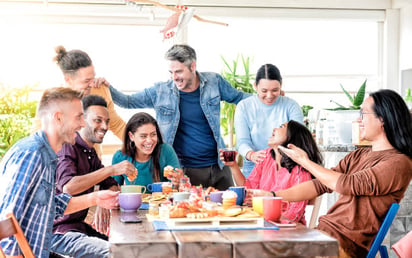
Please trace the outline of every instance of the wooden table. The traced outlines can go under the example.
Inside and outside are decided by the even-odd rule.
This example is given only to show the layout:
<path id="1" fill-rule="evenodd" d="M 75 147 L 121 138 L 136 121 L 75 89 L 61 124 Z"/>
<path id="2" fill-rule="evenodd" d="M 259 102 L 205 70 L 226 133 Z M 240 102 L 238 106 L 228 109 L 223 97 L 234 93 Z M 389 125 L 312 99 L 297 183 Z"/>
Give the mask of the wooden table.
<path id="1" fill-rule="evenodd" d="M 113 210 L 112 213 L 109 240 L 113 257 L 165 257 L 169 258 L 176 257 L 194 257 L 198 258 L 207 257 L 260 257 L 321 256 L 338 256 L 338 241 L 317 230 L 307 228 L 303 226 L 299 226 L 295 228 L 275 230 L 247 230 L 225 231 L 154 231 L 152 223 L 147 220 L 145 215 L 147 211 L 138 211 L 138 215 L 144 221 L 141 223 L 124 223 L 120 222 L 120 210 Z"/>

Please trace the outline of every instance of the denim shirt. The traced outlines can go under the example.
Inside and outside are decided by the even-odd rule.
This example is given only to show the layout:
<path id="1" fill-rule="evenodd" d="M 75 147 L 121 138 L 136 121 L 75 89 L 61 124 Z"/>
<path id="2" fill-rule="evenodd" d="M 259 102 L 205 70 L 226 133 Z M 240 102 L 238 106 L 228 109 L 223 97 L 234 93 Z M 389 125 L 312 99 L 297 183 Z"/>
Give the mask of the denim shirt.
<path id="1" fill-rule="evenodd" d="M 173 145 L 180 118 L 179 105 L 179 91 L 172 80 L 156 83 L 151 87 L 131 95 L 124 94 L 117 90 L 111 85 L 110 90 L 114 103 L 121 107 L 130 109 L 137 108 L 154 108 L 156 113 L 156 119 L 159 125 L 164 141 L 169 144 Z M 223 101 L 236 104 L 241 100 L 250 96 L 251 94 L 242 92 L 237 90 L 228 83 L 223 77 L 216 73 L 208 72 L 197 73 L 200 81 L 200 104 L 211 129 L 218 148 L 216 151 L 225 147 L 225 145 L 220 133 L 220 102 Z M 222 169 L 223 165 L 218 157 L 217 162 Z"/>
<path id="2" fill-rule="evenodd" d="M 66 194 L 54 195 L 55 172 L 57 163 L 57 156 L 51 147 L 47 138 L 43 131 L 39 131 L 34 134 L 16 143 L 6 154 L 1 161 L 0 166 L 0 180 L 1 184 L 0 195 L 0 217 L 10 212 L 14 213 L 33 251 L 35 257 L 48 258 L 49 256 L 52 233 L 53 220 L 58 216 L 62 216 L 66 208 L 71 196 Z M 19 255 L 20 251 L 15 238 L 7 238 L 1 241 L 1 246 L 6 254 L 11 255 Z"/>

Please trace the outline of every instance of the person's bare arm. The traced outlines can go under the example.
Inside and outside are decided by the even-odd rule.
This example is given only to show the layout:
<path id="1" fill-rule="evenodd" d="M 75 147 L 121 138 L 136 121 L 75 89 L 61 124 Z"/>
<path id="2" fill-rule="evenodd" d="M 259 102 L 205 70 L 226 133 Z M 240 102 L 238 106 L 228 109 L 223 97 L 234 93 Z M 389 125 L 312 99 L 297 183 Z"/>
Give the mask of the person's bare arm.
<path id="1" fill-rule="evenodd" d="M 310 160 L 305 152 L 301 149 L 292 144 L 288 144 L 288 148 L 281 146 L 278 147 L 280 151 L 284 153 L 292 159 L 303 167 L 315 177 L 323 184 L 329 188 L 335 191 L 337 182 L 339 178 L 342 174 L 326 168 Z"/>
<path id="2" fill-rule="evenodd" d="M 110 190 L 104 190 L 102 191 L 98 191 L 83 195 L 79 196 L 72 197 L 69 202 L 65 210 L 64 215 L 70 214 L 93 206 L 97 205 L 103 208 L 112 209 L 118 207 L 118 196 L 119 192 L 115 192 Z"/>
<path id="3" fill-rule="evenodd" d="M 71 195 L 75 195 L 79 193 L 83 192 L 90 188 L 99 183 L 108 177 L 114 175 L 118 175 L 125 174 L 133 181 L 137 176 L 137 169 L 130 162 L 125 160 L 119 163 L 110 166 L 104 167 L 91 173 L 79 176 L 75 176 L 70 179 L 63 187 L 63 192 Z"/>
<path id="4" fill-rule="evenodd" d="M 318 196 L 314 183 L 311 181 L 306 181 L 304 182 L 294 186 L 287 189 L 276 191 L 275 194 L 276 196 L 283 197 L 284 200 L 292 202 L 296 202 L 300 201 L 309 200 L 313 199 Z"/>

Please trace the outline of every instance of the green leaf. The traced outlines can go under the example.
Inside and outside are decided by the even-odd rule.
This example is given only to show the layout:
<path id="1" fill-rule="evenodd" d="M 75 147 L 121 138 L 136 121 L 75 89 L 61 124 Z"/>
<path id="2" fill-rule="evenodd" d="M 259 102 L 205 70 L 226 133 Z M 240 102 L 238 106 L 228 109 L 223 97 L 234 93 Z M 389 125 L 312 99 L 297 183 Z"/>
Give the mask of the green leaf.
<path id="1" fill-rule="evenodd" d="M 365 79 L 365 80 L 358 90 L 358 91 L 352 103 L 355 109 L 360 109 L 360 107 L 363 102 L 365 96 L 365 92 L 367 79 Z"/>
<path id="2" fill-rule="evenodd" d="M 347 96 L 352 104 L 353 104 L 353 98 L 344 88 L 342 84 L 340 84 L 341 87 L 346 96 Z"/>

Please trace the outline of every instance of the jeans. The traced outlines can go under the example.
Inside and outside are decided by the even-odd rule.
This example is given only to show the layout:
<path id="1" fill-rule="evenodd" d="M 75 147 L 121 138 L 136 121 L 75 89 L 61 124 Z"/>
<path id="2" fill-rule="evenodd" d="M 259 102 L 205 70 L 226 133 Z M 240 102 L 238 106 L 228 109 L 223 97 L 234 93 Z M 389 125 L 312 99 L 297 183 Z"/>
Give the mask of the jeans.
<path id="1" fill-rule="evenodd" d="M 75 257 L 90 258 L 94 258 L 109 257 L 110 255 L 109 249 L 110 245 L 108 241 L 101 239 L 102 238 L 88 236 L 83 233 L 70 231 L 63 234 L 53 234 L 51 250 L 59 254 L 67 256 Z"/>

